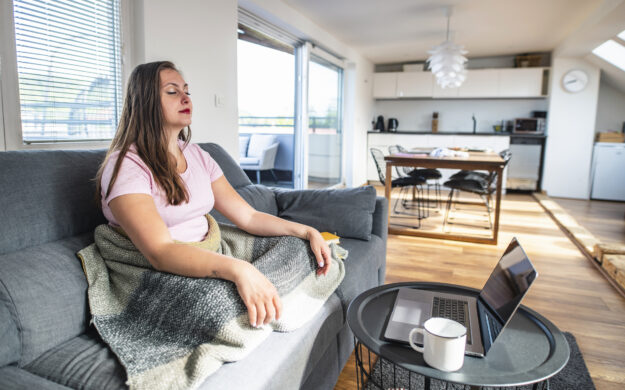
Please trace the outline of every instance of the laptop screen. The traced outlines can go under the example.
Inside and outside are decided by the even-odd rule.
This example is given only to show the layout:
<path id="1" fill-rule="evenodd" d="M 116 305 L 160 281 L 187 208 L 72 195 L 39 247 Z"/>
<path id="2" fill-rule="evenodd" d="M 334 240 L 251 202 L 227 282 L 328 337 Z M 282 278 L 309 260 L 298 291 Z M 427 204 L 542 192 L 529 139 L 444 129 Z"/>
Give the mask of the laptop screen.
<path id="1" fill-rule="evenodd" d="M 502 324 L 506 324 L 515 311 L 521 300 L 538 274 L 534 267 L 516 239 L 515 237 L 508 247 L 487 281 L 484 286 L 480 294 L 480 298 L 486 303 L 498 318 L 497 318 Z"/>

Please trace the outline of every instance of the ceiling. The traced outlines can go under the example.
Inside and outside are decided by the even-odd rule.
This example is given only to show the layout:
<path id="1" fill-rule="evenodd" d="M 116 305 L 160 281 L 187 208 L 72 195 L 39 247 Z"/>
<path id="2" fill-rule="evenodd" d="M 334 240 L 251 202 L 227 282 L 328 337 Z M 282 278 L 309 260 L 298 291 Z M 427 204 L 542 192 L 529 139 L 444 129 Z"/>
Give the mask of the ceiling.
<path id="1" fill-rule="evenodd" d="M 468 57 L 478 57 L 517 54 L 522 53 L 551 51 L 578 29 L 607 2 L 616 0 L 389 0 L 282 0 L 338 39 L 359 52 L 375 64 L 406 62 L 426 60 L 429 49 L 445 40 L 447 20 L 445 11 L 450 5 L 452 13 L 450 25 L 451 37 L 455 42 L 464 45 L 468 52 Z"/>

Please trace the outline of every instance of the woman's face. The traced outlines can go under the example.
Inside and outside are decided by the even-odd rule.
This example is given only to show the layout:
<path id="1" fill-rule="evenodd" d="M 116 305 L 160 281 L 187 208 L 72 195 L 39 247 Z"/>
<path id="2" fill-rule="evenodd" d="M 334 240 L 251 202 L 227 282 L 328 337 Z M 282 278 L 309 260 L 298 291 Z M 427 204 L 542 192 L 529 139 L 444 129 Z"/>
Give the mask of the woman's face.
<path id="1" fill-rule="evenodd" d="M 187 85 L 182 77 L 177 71 L 170 69 L 165 69 L 160 72 L 160 84 L 161 88 L 160 93 L 162 109 L 164 117 L 164 126 L 166 130 L 178 131 L 191 124 L 192 119 L 192 104 Z"/>

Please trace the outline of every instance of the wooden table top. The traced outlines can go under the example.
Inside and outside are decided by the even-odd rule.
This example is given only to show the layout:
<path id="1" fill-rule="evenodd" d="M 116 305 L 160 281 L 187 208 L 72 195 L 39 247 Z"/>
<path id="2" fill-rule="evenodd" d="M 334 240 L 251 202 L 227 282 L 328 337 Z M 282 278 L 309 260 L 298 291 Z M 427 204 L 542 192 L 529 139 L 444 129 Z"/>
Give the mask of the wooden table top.
<path id="1" fill-rule="evenodd" d="M 418 165 L 446 168 L 454 168 L 468 164 L 476 167 L 468 169 L 478 169 L 481 167 L 494 167 L 503 166 L 504 162 L 503 158 L 499 154 L 492 152 L 468 152 L 468 157 L 432 157 L 427 154 L 409 153 L 398 153 L 385 156 L 385 161 L 394 165 L 409 165 L 420 164 Z"/>

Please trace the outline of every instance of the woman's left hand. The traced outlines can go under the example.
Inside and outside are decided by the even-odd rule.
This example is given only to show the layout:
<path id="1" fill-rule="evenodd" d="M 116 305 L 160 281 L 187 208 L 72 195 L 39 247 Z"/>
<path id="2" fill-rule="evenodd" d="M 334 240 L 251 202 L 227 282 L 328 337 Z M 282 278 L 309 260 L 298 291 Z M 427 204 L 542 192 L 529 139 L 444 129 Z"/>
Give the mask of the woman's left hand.
<path id="1" fill-rule="evenodd" d="M 316 258 L 319 267 L 317 270 L 317 275 L 326 275 L 328 272 L 331 265 L 332 258 L 331 255 L 331 251 L 327 243 L 316 229 L 312 228 L 309 228 L 306 237 L 309 241 L 312 250 Z"/>

